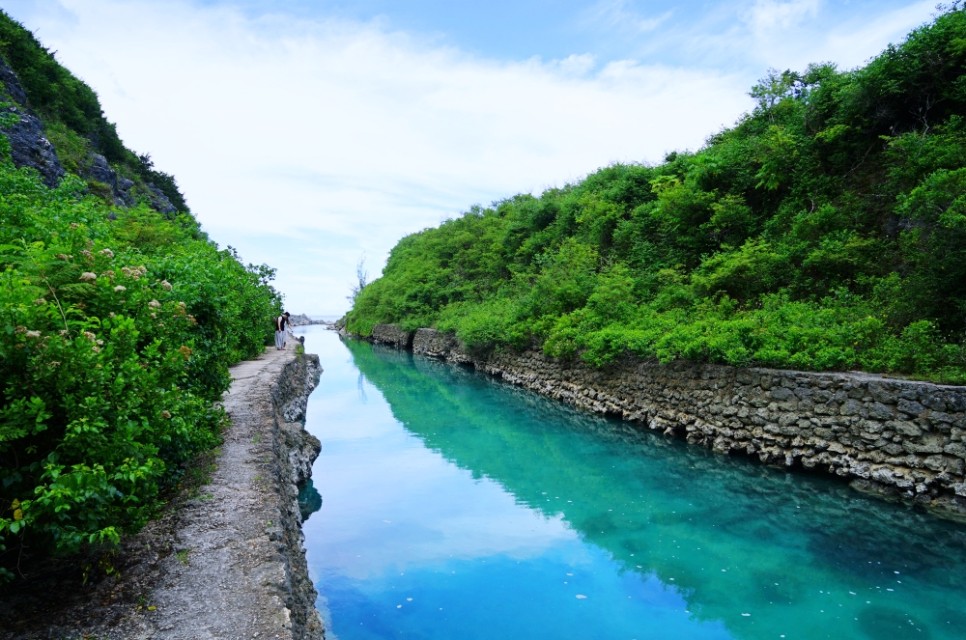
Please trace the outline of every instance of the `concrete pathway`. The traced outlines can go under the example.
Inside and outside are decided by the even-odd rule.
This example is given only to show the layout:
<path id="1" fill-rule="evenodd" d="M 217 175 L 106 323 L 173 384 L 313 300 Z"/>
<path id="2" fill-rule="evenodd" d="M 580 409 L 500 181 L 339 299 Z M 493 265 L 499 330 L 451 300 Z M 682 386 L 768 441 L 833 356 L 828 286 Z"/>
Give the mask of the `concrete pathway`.
<path id="1" fill-rule="evenodd" d="M 284 430 L 301 429 L 299 424 L 283 424 L 277 402 L 301 393 L 307 395 L 319 380 L 316 356 L 298 356 L 291 341 L 287 350 L 268 349 L 257 359 L 240 363 L 231 369 L 232 383 L 222 402 L 232 422 L 223 435 L 224 441 L 208 464 L 211 479 L 188 495 L 180 495 L 165 513 L 126 541 L 113 561 L 117 572 L 92 584 L 43 584 L 15 604 L 18 624 L 0 623 L 0 640 L 66 639 L 133 640 L 214 640 L 322 638 L 321 624 L 314 608 L 315 592 L 307 578 L 297 577 L 305 571 L 297 509 Z M 314 379 L 309 385 L 304 367 L 288 366 L 297 360 L 315 362 Z"/>

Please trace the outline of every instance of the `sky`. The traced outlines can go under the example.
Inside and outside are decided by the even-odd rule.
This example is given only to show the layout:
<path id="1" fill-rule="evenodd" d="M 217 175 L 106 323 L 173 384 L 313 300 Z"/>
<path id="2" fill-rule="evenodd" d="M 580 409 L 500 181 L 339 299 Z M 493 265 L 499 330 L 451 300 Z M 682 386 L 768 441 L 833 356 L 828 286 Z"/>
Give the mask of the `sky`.
<path id="1" fill-rule="evenodd" d="M 275 282 L 289 312 L 338 317 L 348 310 L 360 269 L 370 281 L 378 277 L 393 246 L 405 236 L 513 196 L 571 185 L 598 169 L 617 163 L 660 164 L 669 152 L 700 149 L 711 135 L 732 126 L 754 106 L 747 92 L 772 69 L 802 71 L 811 63 L 833 62 L 840 71 L 858 68 L 935 16 L 937 0 L 493 0 L 484 2 L 427 0 L 0 0 L 0 8 L 29 29 L 69 70 L 95 89 L 106 115 L 130 150 L 150 154 L 157 170 L 173 175 L 202 227 L 221 248 L 232 246 L 246 264 L 268 264 L 277 270 Z"/>

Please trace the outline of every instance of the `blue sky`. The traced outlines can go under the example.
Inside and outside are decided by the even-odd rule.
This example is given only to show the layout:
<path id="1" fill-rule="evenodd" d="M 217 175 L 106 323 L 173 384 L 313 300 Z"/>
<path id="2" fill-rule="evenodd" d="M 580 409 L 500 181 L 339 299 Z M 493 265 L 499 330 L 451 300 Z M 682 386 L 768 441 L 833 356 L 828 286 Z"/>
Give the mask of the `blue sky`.
<path id="1" fill-rule="evenodd" d="M 278 269 L 276 283 L 291 311 L 333 316 L 345 312 L 359 261 L 374 278 L 397 240 L 469 209 L 521 193 L 562 186 L 614 162 L 659 163 L 669 151 L 699 148 L 709 136 L 733 124 L 753 106 L 747 91 L 772 68 L 802 70 L 811 62 L 831 62 L 844 70 L 858 67 L 933 17 L 937 0 L 678 0 L 500 0 L 485 2 L 420 0 L 3 0 L 0 5 L 98 93 L 106 114 L 130 149 L 151 155 L 158 169 L 174 175 L 195 215 L 216 243 L 235 247 L 246 262 L 268 264 Z"/>

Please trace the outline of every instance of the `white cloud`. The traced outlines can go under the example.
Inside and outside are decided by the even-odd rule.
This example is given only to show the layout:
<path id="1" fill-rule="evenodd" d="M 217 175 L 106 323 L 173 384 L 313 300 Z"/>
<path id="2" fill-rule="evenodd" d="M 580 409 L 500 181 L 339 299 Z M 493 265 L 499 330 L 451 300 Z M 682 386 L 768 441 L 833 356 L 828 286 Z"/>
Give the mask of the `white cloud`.
<path id="1" fill-rule="evenodd" d="M 880 6 L 877 11 L 843 11 L 843 7 L 835 3 L 825 3 L 820 0 L 796 0 L 789 2 L 774 0 L 756 0 L 753 6 L 741 17 L 748 30 L 746 48 L 764 66 L 781 69 L 804 70 L 809 63 L 833 62 L 842 70 L 859 67 L 881 52 L 888 44 L 901 42 L 910 30 L 928 19 L 935 5 L 934 0 L 921 0 L 901 6 Z"/>
<path id="2" fill-rule="evenodd" d="M 731 123 L 748 106 L 742 86 L 723 77 L 644 66 L 632 62 L 612 63 L 594 73 L 594 57 L 580 54 L 558 61 L 497 62 L 468 56 L 456 50 L 431 48 L 379 24 L 329 20 L 294 23 L 283 18 L 251 19 L 227 8 L 200 8 L 186 2 L 63 0 L 73 20 L 45 22 L 41 32 L 54 39 L 65 64 L 92 85 L 125 141 L 139 152 L 150 152 L 158 168 L 175 175 L 194 212 L 215 241 L 235 246 L 245 259 L 279 266 L 279 284 L 296 310 L 311 307 L 307 269 L 323 269 L 319 280 L 337 278 L 345 284 L 335 293 L 326 282 L 313 297 L 329 296 L 335 309 L 343 308 L 359 255 L 368 254 L 374 274 L 388 251 L 401 236 L 434 225 L 472 205 L 558 185 L 616 161 L 659 161 L 667 150 L 699 146 L 707 134 Z M 311 237 L 334 246 L 312 264 L 299 267 L 304 255 L 263 256 L 257 245 L 270 233 Z M 716 95 L 714 110 L 693 97 Z"/>
<path id="3" fill-rule="evenodd" d="M 822 4 L 821 0 L 793 0 L 784 2 L 779 0 L 756 0 L 754 4 L 750 9 L 746 18 L 754 35 L 759 36 L 764 34 L 771 35 L 777 29 L 786 29 L 794 27 L 803 21 L 817 16 Z"/>
<path id="4" fill-rule="evenodd" d="M 884 50 L 887 45 L 901 43 L 912 29 L 925 23 L 936 5 L 935 0 L 920 0 L 909 5 L 877 15 L 856 17 L 830 31 L 822 44 L 826 57 L 822 60 L 834 60 L 842 70 L 860 67 Z"/>
<path id="5" fill-rule="evenodd" d="M 549 68 L 559 71 L 562 75 L 566 76 L 570 75 L 577 76 L 581 76 L 591 73 L 597 64 L 596 57 L 590 54 L 572 54 L 564 59 L 557 61 L 550 61 Z"/>
<path id="6" fill-rule="evenodd" d="M 914 14 L 887 13 L 863 25 L 860 45 L 833 27 L 816 43 L 811 32 L 765 28 L 817 12 L 817 2 L 757 2 L 746 32 L 732 21 L 722 30 L 707 26 L 725 14 L 736 15 L 738 4 L 715 8 L 715 13 L 673 28 L 671 11 L 649 20 L 633 12 L 631 2 L 597 2 L 598 25 L 610 19 L 614 33 L 650 32 L 642 41 L 652 54 L 629 49 L 625 60 L 601 61 L 595 52 L 575 51 L 559 59 L 495 60 L 473 55 L 393 29 L 387 18 L 364 22 L 322 17 L 255 16 L 226 5 L 201 5 L 191 0 L 62 0 L 58 2 L 19 2 L 33 9 L 28 27 L 73 71 L 92 86 L 128 147 L 151 154 L 157 168 L 175 176 L 197 218 L 217 243 L 233 245 L 246 260 L 278 267 L 277 285 L 295 312 L 332 313 L 344 310 L 359 257 L 366 255 L 371 274 L 377 275 L 390 248 L 404 235 L 430 227 L 473 206 L 574 181 L 611 162 L 660 161 L 667 151 L 698 148 L 709 135 L 734 122 L 752 104 L 745 91 L 769 66 L 799 68 L 812 61 L 846 58 L 899 27 Z M 660 64 L 655 48 L 711 51 L 700 67 Z M 760 68 L 721 57 L 737 53 L 761 61 Z M 835 55 L 814 56 L 825 47 Z"/>
<path id="7" fill-rule="evenodd" d="M 673 11 L 668 11 L 656 16 L 646 16 L 636 10 L 630 0 L 599 0 L 584 12 L 586 21 L 609 30 L 617 30 L 638 35 L 655 31 L 668 21 L 673 15 Z"/>

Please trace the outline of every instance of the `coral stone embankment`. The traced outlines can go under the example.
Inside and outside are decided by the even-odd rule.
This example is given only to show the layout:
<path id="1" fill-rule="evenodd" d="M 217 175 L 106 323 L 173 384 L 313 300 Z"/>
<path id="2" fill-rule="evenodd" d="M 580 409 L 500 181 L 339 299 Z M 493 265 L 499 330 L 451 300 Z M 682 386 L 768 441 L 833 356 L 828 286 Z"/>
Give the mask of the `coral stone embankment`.
<path id="1" fill-rule="evenodd" d="M 321 370 L 317 356 L 296 354 L 292 347 L 286 351 L 267 350 L 260 358 L 232 368 L 233 383 L 223 402 L 232 421 L 212 465 L 210 480 L 187 496 L 180 496 L 164 515 L 127 541 L 113 563 L 117 573 L 86 585 L 66 576 L 40 577 L 17 593 L 4 595 L 0 610 L 0 639 L 66 638 L 195 640 L 236 638 L 301 640 L 324 637 L 321 621 L 315 607 L 316 592 L 307 574 L 296 486 L 306 480 L 320 445 L 303 427 L 307 397 L 319 381 Z"/>
<path id="2" fill-rule="evenodd" d="M 378 325 L 373 332 L 373 340 L 436 358 L 472 365 L 480 371 L 584 409 L 617 417 L 721 452 L 753 456 L 764 463 L 831 474 L 849 480 L 856 488 L 928 506 L 948 517 L 966 520 L 966 387 L 940 385 L 858 373 L 819 373 L 732 367 L 679 362 L 666 365 L 629 359 L 598 370 L 581 362 L 554 360 L 537 351 L 472 354 L 452 336 L 428 328 L 409 333 L 391 325 Z"/>

